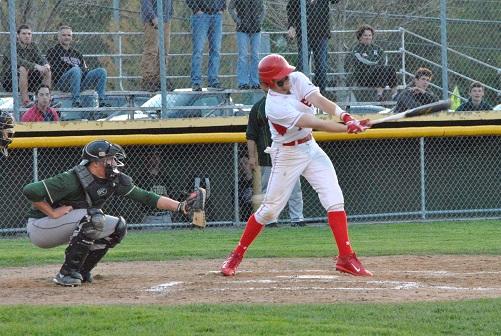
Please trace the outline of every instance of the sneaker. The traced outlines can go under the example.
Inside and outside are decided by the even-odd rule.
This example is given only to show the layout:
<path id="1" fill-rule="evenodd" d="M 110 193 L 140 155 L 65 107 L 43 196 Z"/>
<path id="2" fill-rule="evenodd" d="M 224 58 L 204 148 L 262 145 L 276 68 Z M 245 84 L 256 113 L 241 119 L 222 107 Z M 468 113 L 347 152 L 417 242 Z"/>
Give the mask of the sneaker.
<path id="1" fill-rule="evenodd" d="M 108 103 L 103 100 L 99 100 L 99 105 L 97 106 L 102 107 L 112 107 L 112 105 Z"/>
<path id="2" fill-rule="evenodd" d="M 72 107 L 77 108 L 81 108 L 82 106 L 81 102 L 78 100 L 72 102 Z"/>
<path id="3" fill-rule="evenodd" d="M 261 86 L 258 84 L 254 84 L 256 85 L 252 85 L 251 84 L 250 89 L 261 89 Z"/>
<path id="4" fill-rule="evenodd" d="M 87 273 L 82 272 L 81 274 L 82 278 L 82 283 L 92 283 L 93 281 L 93 277 L 91 273 L 92 272 L 85 272 Z"/>
<path id="5" fill-rule="evenodd" d="M 291 222 L 291 226 L 294 227 L 304 227 L 307 225 L 302 221 L 298 221 L 296 222 Z"/>
<path id="6" fill-rule="evenodd" d="M 201 84 L 193 84 L 192 87 L 192 91 L 202 91 L 202 89 L 200 85 Z"/>
<path id="7" fill-rule="evenodd" d="M 242 84 L 238 86 L 238 89 L 241 90 L 246 90 L 250 89 L 249 85 L 245 84 Z"/>
<path id="8" fill-rule="evenodd" d="M 234 276 L 237 268 L 241 262 L 243 258 L 243 255 L 233 252 L 232 252 L 223 264 L 221 268 L 221 273 L 225 276 Z"/>
<path id="9" fill-rule="evenodd" d="M 56 284 L 63 286 L 72 287 L 81 285 L 83 279 L 81 274 L 77 272 L 74 272 L 69 275 L 63 275 L 62 273 L 58 273 L 53 280 Z"/>
<path id="10" fill-rule="evenodd" d="M 336 264 L 336 270 L 354 275 L 355 276 L 373 276 L 373 273 L 365 269 L 364 267 L 357 258 L 355 253 L 344 256 L 338 256 Z"/>
<path id="11" fill-rule="evenodd" d="M 218 84 L 213 84 L 209 85 L 207 89 L 210 91 L 223 91 L 226 89 L 220 85 L 222 84 L 216 83 Z"/>

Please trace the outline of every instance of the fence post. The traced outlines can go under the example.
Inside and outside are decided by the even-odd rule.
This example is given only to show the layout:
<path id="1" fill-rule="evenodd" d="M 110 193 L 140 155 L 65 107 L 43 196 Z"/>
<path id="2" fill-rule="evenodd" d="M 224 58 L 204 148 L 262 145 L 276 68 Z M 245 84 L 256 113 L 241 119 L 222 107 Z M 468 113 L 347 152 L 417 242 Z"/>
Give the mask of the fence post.
<path id="1" fill-rule="evenodd" d="M 239 191 L 238 187 L 239 173 L 239 169 L 238 164 L 239 166 L 238 153 L 238 144 L 234 142 L 233 149 L 233 162 L 234 182 L 234 223 L 235 225 L 239 225 L 240 221 L 239 210 Z"/>
<path id="2" fill-rule="evenodd" d="M 440 0 L 440 16 L 441 48 L 441 58 L 442 80 L 442 99 L 448 99 L 448 93 L 449 89 L 448 80 L 448 69 L 447 48 L 448 44 L 447 37 L 447 5 L 446 0 Z"/>
<path id="3" fill-rule="evenodd" d="M 158 28 L 159 50 L 159 64 L 160 68 L 159 71 L 160 75 L 161 95 L 161 103 L 162 108 L 161 113 L 161 117 L 162 119 L 166 118 L 167 108 L 166 92 L 167 87 L 166 82 L 165 50 L 164 21 L 164 11 L 163 13 L 164 4 L 163 0 L 157 0 L 157 6 Z"/>
<path id="4" fill-rule="evenodd" d="M 19 109 L 20 105 L 18 91 L 19 93 L 18 82 L 17 59 L 17 42 L 16 15 L 15 0 L 8 0 L 8 19 L 10 35 L 10 55 L 11 61 L 12 83 L 12 87 L 14 116 L 16 120 L 20 121 L 20 113 Z"/>
<path id="5" fill-rule="evenodd" d="M 306 0 L 300 0 L 301 25 L 301 34 L 302 56 L 302 71 L 308 78 L 310 75 L 308 64 L 309 64 L 309 52 L 307 34 L 307 19 L 306 4 Z M 297 34 L 296 37 L 297 39 Z"/>
<path id="6" fill-rule="evenodd" d="M 421 180 L 420 178 L 421 199 L 421 217 L 422 219 L 426 219 L 426 180 L 425 149 L 425 139 L 426 138 L 423 137 L 419 138 L 420 150 L 420 174 Z"/>
<path id="7" fill-rule="evenodd" d="M 120 0 L 113 0 L 113 19 L 118 33 L 118 37 L 116 36 L 113 37 L 115 43 L 115 47 L 119 54 L 117 58 L 116 56 L 114 59 L 115 66 L 118 68 L 119 80 L 119 86 L 120 90 L 124 90 L 123 85 L 123 71 L 122 66 L 123 62 L 122 57 L 123 57 L 122 48 L 122 36 L 120 26 Z"/>

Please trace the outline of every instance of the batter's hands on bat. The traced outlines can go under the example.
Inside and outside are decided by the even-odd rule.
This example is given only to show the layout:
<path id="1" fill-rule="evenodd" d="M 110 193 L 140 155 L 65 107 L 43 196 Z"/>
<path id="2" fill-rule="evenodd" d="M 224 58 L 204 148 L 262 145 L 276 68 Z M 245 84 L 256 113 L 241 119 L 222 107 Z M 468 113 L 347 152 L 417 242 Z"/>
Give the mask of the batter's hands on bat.
<path id="1" fill-rule="evenodd" d="M 367 129 L 371 127 L 371 124 L 369 119 L 365 119 L 360 121 L 352 117 L 349 113 L 345 112 L 341 114 L 341 118 L 347 127 L 347 132 L 350 133 L 358 133 L 363 132 Z"/>

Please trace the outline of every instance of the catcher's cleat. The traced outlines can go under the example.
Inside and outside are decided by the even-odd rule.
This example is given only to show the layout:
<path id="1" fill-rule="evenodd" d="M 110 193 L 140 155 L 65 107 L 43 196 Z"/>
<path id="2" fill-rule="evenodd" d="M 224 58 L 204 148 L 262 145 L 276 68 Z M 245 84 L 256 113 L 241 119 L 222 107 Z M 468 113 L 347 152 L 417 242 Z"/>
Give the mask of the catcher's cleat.
<path id="1" fill-rule="evenodd" d="M 367 271 L 357 258 L 355 253 L 353 253 L 345 256 L 338 256 L 336 264 L 336 270 L 356 276 L 373 276 L 373 273 L 368 270 Z"/>
<path id="2" fill-rule="evenodd" d="M 62 273 L 58 273 L 53 280 L 56 284 L 69 287 L 80 286 L 82 283 L 82 278 L 81 274 L 77 272 L 74 272 L 68 275 L 63 275 Z"/>
<path id="3" fill-rule="evenodd" d="M 81 273 L 82 277 L 82 283 L 89 283 L 89 284 L 93 282 L 93 277 L 91 273 L 92 272 L 88 272 L 84 273 Z"/>
<path id="4" fill-rule="evenodd" d="M 233 252 L 232 252 L 223 264 L 221 268 L 221 273 L 225 276 L 234 276 L 237 268 L 241 262 L 243 258 L 243 255 Z"/>

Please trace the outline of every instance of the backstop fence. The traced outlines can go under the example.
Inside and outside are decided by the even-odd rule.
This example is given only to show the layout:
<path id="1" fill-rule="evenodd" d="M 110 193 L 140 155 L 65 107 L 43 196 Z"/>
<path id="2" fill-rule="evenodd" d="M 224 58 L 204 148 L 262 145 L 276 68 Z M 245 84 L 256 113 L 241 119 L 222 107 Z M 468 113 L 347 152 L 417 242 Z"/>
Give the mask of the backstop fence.
<path id="1" fill-rule="evenodd" d="M 501 168 L 501 126 L 472 126 L 468 127 L 424 128 L 412 128 L 397 130 L 374 130 L 358 136 L 317 133 L 315 137 L 333 161 L 344 193 L 346 209 L 351 223 L 410 221 L 440 219 L 492 218 L 501 216 L 501 179 L 499 175 Z M 196 184 L 211 188 L 207 204 L 207 218 L 209 227 L 242 225 L 252 211 L 251 199 L 253 187 L 252 178 L 246 172 L 246 152 L 243 133 L 227 137 L 223 135 L 199 134 L 182 141 L 175 135 L 155 135 L 147 145 L 142 137 L 120 136 L 104 137 L 119 143 L 126 143 L 127 158 L 123 169 L 139 187 L 176 198 L 192 190 Z M 37 147 L 36 140 L 25 138 L 23 146 L 36 148 L 13 148 L 9 158 L 0 160 L 0 187 L 2 191 L 0 232 L 5 236 L 25 232 L 25 218 L 30 206 L 22 193 L 23 186 L 35 180 L 40 180 L 70 169 L 80 161 L 81 146 L 57 147 Z M 124 216 L 132 228 L 158 227 L 163 228 L 190 227 L 189 219 L 182 215 L 146 208 L 125 198 L 110 199 L 103 210 L 107 213 Z M 304 218 L 307 222 L 326 223 L 326 214 L 308 183 L 303 179 Z M 290 223 L 286 208 L 279 219 L 281 223 Z M 57 141 L 65 143 L 63 138 Z"/>

